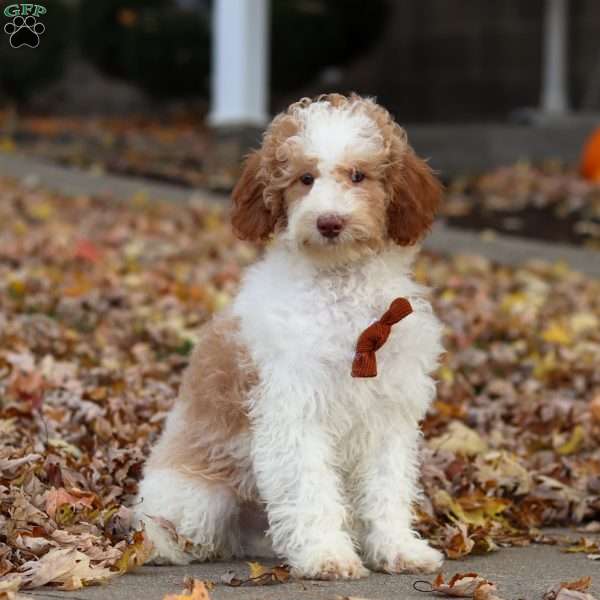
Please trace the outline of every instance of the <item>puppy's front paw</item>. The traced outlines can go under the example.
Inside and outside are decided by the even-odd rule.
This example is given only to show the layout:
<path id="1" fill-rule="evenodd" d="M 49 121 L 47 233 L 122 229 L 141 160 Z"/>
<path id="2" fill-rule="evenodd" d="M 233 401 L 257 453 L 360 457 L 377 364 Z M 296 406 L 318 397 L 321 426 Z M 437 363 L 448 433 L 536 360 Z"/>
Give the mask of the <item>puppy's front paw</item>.
<path id="1" fill-rule="evenodd" d="M 369 563 L 373 570 L 391 573 L 433 573 L 441 569 L 443 562 L 443 554 L 430 546 L 426 541 L 416 537 L 411 536 L 394 545 L 380 548 L 374 558 Z"/>
<path id="2" fill-rule="evenodd" d="M 317 550 L 306 554 L 311 557 L 307 560 L 295 561 L 292 571 L 293 576 L 309 579 L 328 580 L 357 579 L 367 577 L 369 572 L 353 549 L 338 551 L 321 551 Z"/>

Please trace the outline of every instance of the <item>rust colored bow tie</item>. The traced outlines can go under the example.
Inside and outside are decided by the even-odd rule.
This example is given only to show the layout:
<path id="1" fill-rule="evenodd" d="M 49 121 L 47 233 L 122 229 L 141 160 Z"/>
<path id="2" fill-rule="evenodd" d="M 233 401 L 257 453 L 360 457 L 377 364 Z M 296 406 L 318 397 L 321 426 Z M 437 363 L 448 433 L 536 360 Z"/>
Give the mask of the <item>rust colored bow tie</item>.
<path id="1" fill-rule="evenodd" d="M 359 336 L 356 347 L 356 351 L 352 366 L 351 376 L 356 378 L 377 377 L 377 365 L 375 352 L 386 342 L 390 334 L 392 326 L 413 312 L 411 304 L 406 298 L 401 297 L 395 299 L 391 304 L 389 308 L 380 319 L 372 324 Z"/>

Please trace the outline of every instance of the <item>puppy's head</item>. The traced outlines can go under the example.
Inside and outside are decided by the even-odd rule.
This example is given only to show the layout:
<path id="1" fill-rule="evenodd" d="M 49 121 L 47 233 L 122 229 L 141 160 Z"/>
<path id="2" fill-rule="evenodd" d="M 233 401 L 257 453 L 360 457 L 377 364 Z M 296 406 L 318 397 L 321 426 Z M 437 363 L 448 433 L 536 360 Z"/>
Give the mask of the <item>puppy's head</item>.
<path id="1" fill-rule="evenodd" d="M 408 144 L 405 131 L 395 122 L 387 111 L 372 100 L 331 94 L 313 100 L 303 99 L 275 118 L 266 132 L 261 149 L 248 156 L 242 176 L 233 192 L 232 225 L 240 238 L 250 240 L 265 240 L 273 233 L 297 251 L 308 254 L 317 261 L 332 264 L 346 263 L 382 249 L 390 240 L 405 247 L 417 243 L 431 226 L 441 195 L 441 186 L 426 163 L 417 156 Z"/>

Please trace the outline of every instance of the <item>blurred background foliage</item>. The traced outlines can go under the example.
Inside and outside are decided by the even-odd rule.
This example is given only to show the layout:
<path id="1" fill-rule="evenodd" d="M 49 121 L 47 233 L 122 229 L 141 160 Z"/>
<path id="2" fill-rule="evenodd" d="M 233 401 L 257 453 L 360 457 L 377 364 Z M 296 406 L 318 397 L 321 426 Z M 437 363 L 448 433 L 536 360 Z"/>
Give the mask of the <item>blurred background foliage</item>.
<path id="1" fill-rule="evenodd" d="M 151 96 L 162 99 L 177 99 L 191 97 L 207 98 L 209 90 L 210 60 L 210 1 L 142 0 L 54 0 L 43 20 L 46 26 L 43 42 L 43 51 L 25 48 L 17 50 L 10 47 L 7 35 L 1 42 L 0 96 L 20 104 L 26 103 L 30 95 L 60 78 L 69 60 L 85 60 L 105 76 L 133 84 Z M 345 64 L 369 48 L 379 36 L 384 26 L 388 7 L 387 0 L 369 0 L 369 19 L 364 19 L 365 6 L 363 0 L 274 0 L 272 4 L 272 51 L 271 82 L 274 92 L 292 92 L 319 76 L 325 70 Z"/>
<path id="2" fill-rule="evenodd" d="M 289 92 L 314 79 L 326 68 L 343 66 L 362 54 L 377 40 L 384 26 L 389 7 L 385 0 L 369 0 L 367 5 L 363 0 L 325 1 L 290 0 L 276 0 L 272 5 L 272 20 L 271 33 L 272 53 L 271 72 L 273 89 L 278 92 Z M 367 10 L 368 18 L 364 17 Z"/>
<path id="3" fill-rule="evenodd" d="M 136 84 L 149 93 L 164 97 L 180 97 L 192 94 L 206 95 L 208 91 L 208 80 L 210 64 L 210 52 L 209 15 L 203 12 L 182 9 L 169 0 L 83 0 L 79 5 L 80 43 L 83 56 L 104 73 Z"/>

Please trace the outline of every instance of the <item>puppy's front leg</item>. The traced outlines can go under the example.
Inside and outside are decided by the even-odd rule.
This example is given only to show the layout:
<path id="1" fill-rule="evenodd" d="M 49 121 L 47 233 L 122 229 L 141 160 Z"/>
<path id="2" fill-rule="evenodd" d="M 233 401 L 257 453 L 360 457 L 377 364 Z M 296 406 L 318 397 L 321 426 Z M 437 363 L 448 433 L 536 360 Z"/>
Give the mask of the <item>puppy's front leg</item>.
<path id="1" fill-rule="evenodd" d="M 266 505 L 274 551 L 289 562 L 297 576 L 319 579 L 353 579 L 363 577 L 368 574 L 356 552 L 349 534 L 343 529 L 346 513 L 340 493 L 340 483 L 333 467 L 331 444 L 314 414 L 306 417 L 298 407 L 303 405 L 301 398 L 289 398 L 289 389 L 282 395 L 271 388 L 270 393 L 255 403 L 253 413 L 253 462 L 259 492 Z"/>
<path id="2" fill-rule="evenodd" d="M 441 567 L 443 558 L 441 553 L 431 547 L 412 530 L 412 506 L 418 495 L 417 481 L 418 471 L 418 449 L 419 431 L 417 423 L 401 423 L 390 427 L 381 437 L 377 436 L 372 440 L 360 464 L 358 486 L 361 491 L 358 497 L 357 512 L 365 527 L 363 547 L 367 564 L 374 570 L 394 573 L 407 572 L 434 572 Z"/>

